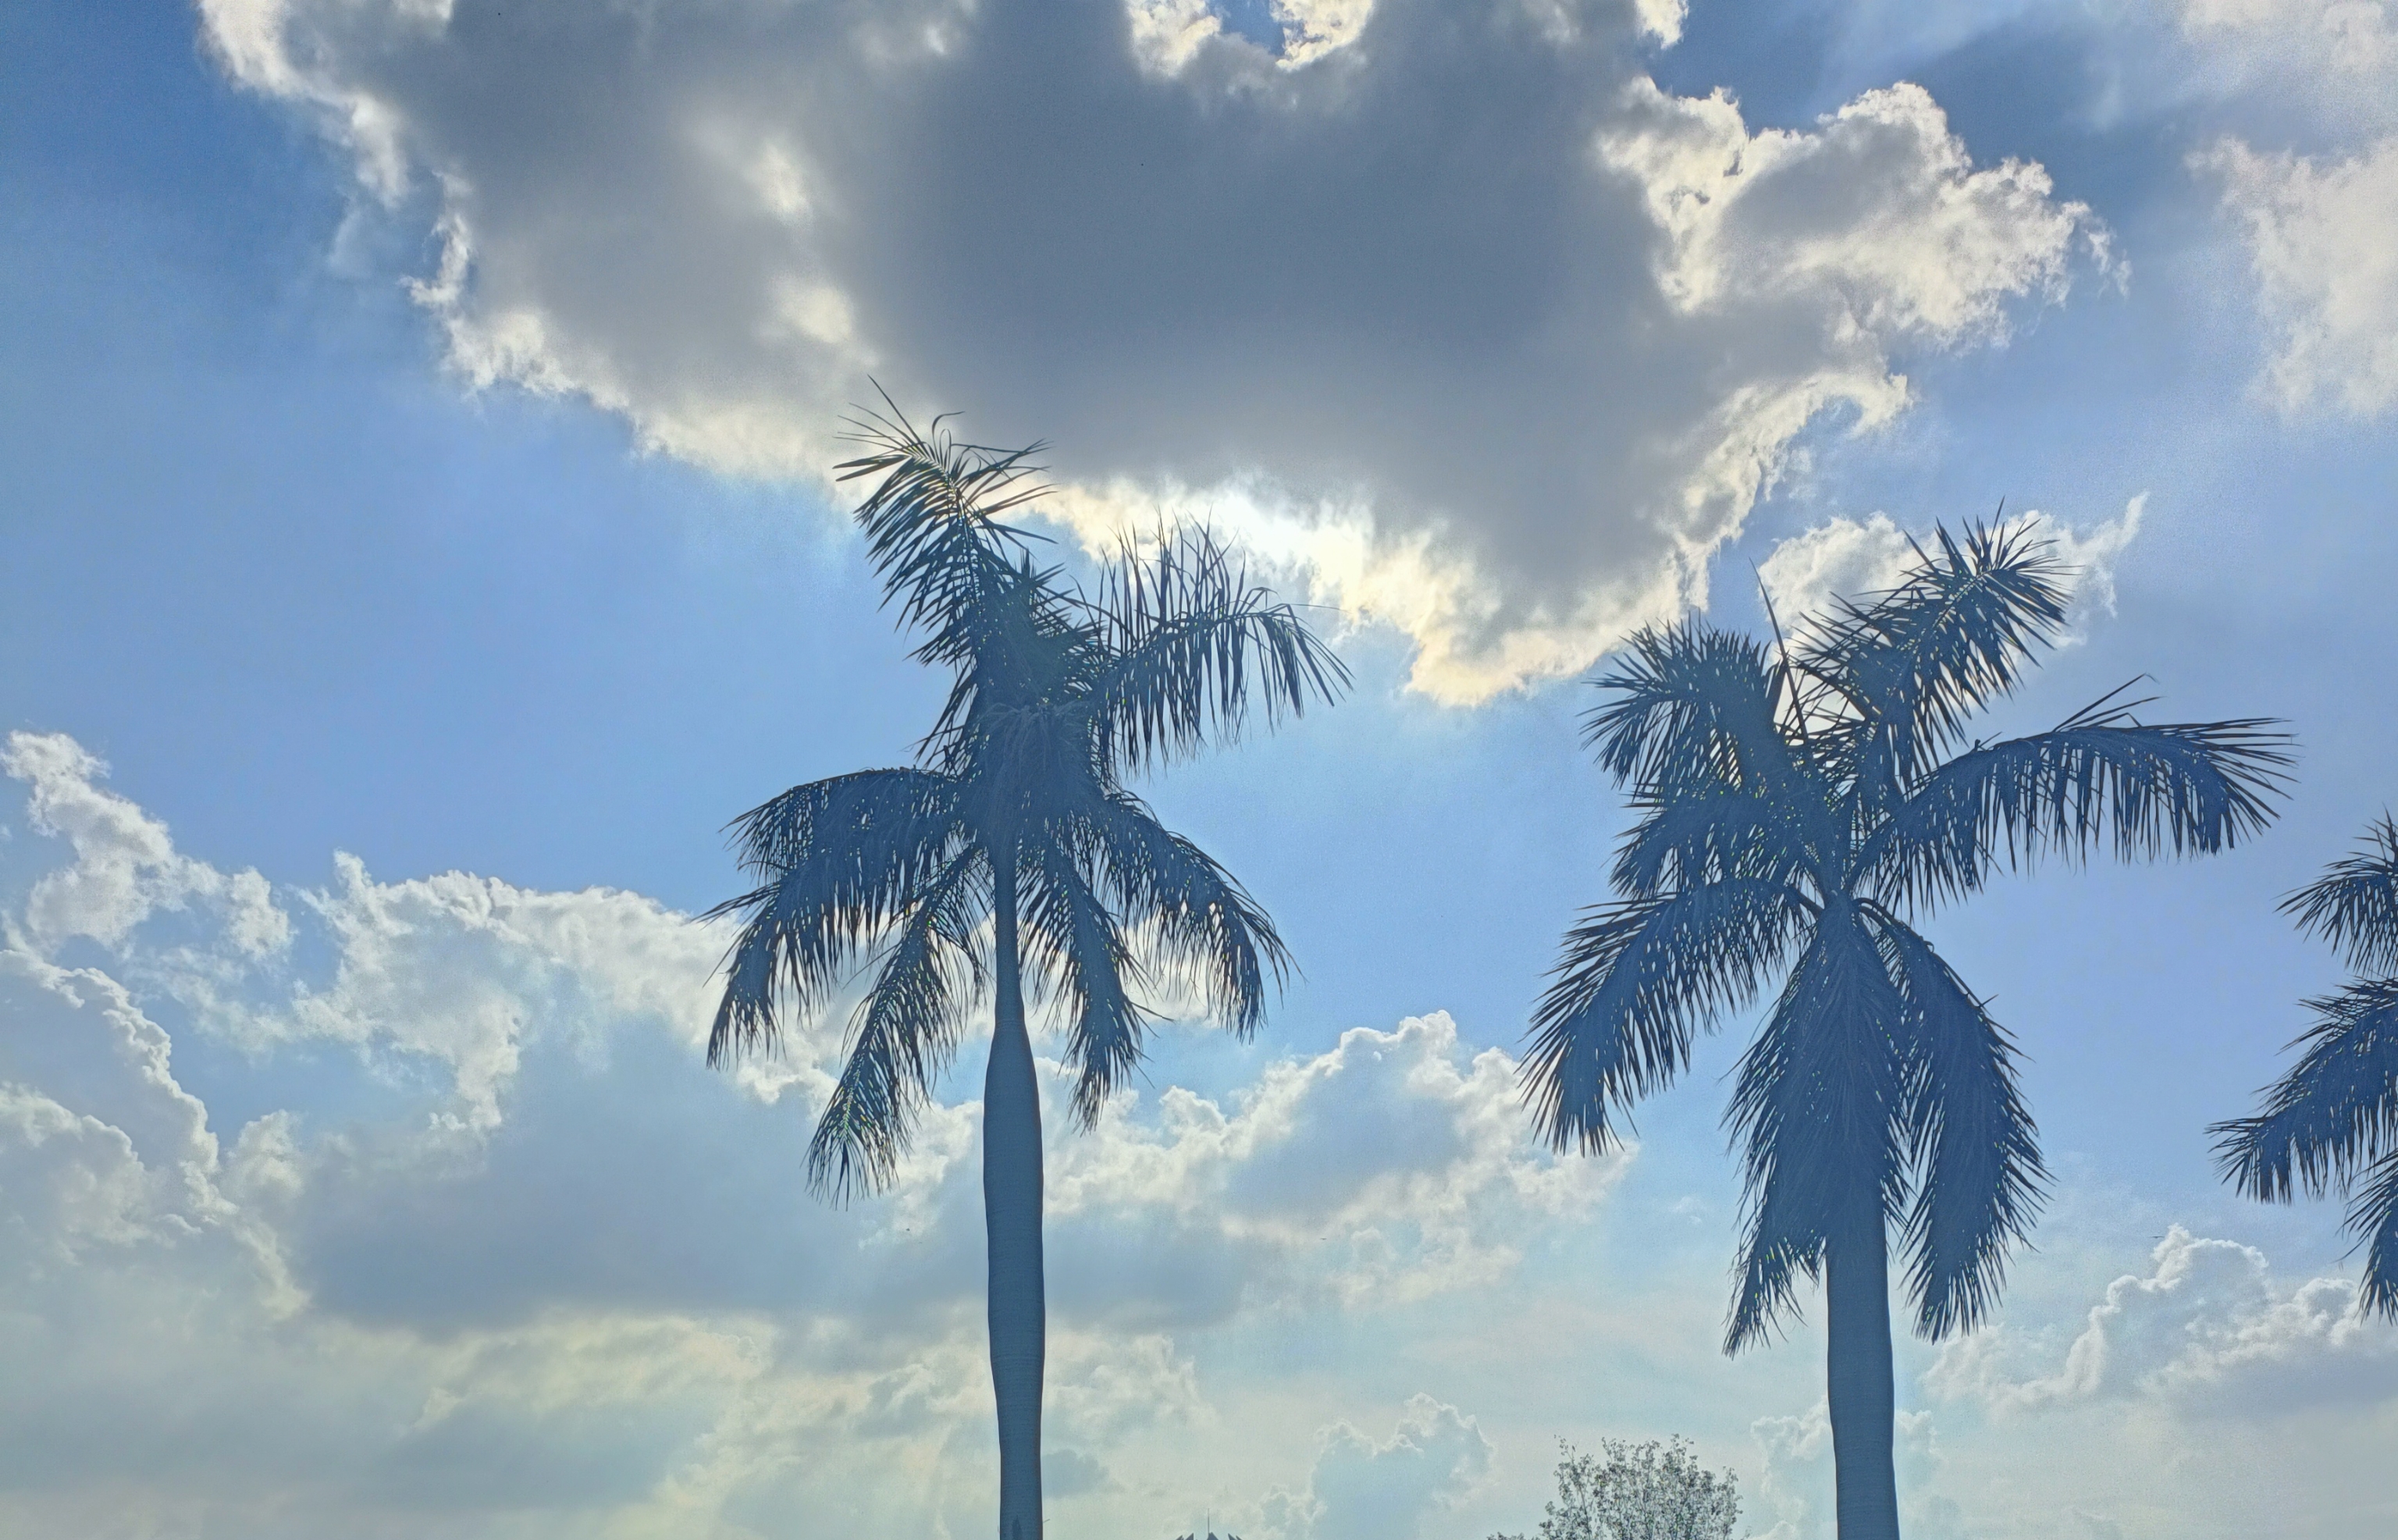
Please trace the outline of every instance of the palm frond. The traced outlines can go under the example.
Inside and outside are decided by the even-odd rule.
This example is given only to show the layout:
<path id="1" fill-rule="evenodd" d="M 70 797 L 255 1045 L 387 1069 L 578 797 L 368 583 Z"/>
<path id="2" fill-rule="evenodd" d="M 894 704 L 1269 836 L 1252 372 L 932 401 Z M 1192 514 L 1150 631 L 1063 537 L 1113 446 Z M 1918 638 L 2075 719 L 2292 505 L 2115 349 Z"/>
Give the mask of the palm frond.
<path id="1" fill-rule="evenodd" d="M 2289 737 L 2266 718 L 2195 723 L 2142 724 L 2103 706 L 2039 735 L 1976 747 L 1933 770 L 1891 815 L 1857 858 L 1879 897 L 1923 907 L 1976 891 L 1998 863 L 2022 866 L 2049 852 L 2077 861 L 2105 844 L 2125 860 L 2219 851 L 2266 828 L 2285 788 Z"/>
<path id="2" fill-rule="evenodd" d="M 1794 766 L 1792 753 L 1776 723 L 1776 665 L 1751 638 L 1693 623 L 1637 633 L 1617 660 L 1594 684 L 1612 698 L 1584 717 L 1583 738 L 1614 780 L 1656 797 L 1707 795 L 1711 790 L 1760 790 L 1787 781 Z"/>
<path id="3" fill-rule="evenodd" d="M 1077 1126 L 1086 1130 L 1095 1126 L 1109 1096 L 1130 1077 L 1143 1056 L 1143 1035 L 1152 1017 L 1126 987 L 1127 979 L 1139 983 L 1139 967 L 1114 917 L 1094 889 L 1071 849 L 1058 840 L 1031 841 L 1024 851 L 1027 900 L 1021 912 L 1027 951 L 1045 977 L 1054 981 L 1069 1009 L 1071 1024 L 1065 1062 L 1077 1073 L 1073 1107 Z"/>
<path id="4" fill-rule="evenodd" d="M 1936 552 L 1918 551 L 1919 561 L 1894 589 L 1859 601 L 1841 601 L 1834 616 L 1819 624 L 1799 655 L 1804 670 L 1834 690 L 1860 715 L 1862 731 L 1856 774 L 1870 802 L 1896 798 L 1963 736 L 1964 723 L 1988 702 L 2014 690 L 2036 647 L 2050 642 L 2064 623 L 2066 571 L 2028 522 L 1968 525 L 1960 541 L 1943 525 L 1935 533 Z"/>
<path id="5" fill-rule="evenodd" d="M 1629 898 L 1645 898 L 1736 876 L 1773 882 L 1789 881 L 1805 868 L 1810 855 L 1801 842 L 1805 831 L 1790 828 L 1792 820 L 1772 804 L 1747 791 L 1730 790 L 1664 798 L 1633 797 L 1633 805 L 1643 814 L 1623 840 L 1610 876 L 1614 888 Z"/>
<path id="6" fill-rule="evenodd" d="M 2359 1176 L 2346 1223 L 2366 1254 L 2359 1302 L 2360 1309 L 2398 1322 L 2398 1150 L 2392 1150 Z"/>
<path id="7" fill-rule="evenodd" d="M 1160 541 L 1154 555 L 1146 558 L 1127 544 L 1089 606 L 1110 660 L 1091 689 L 1102 750 L 1111 764 L 1132 772 L 1185 755 L 1213 737 L 1237 736 L 1254 703 L 1270 724 L 1301 713 L 1312 701 L 1331 704 L 1350 682 L 1347 669 L 1290 606 L 1251 582 L 1205 531 L 1190 531 Z"/>
<path id="8" fill-rule="evenodd" d="M 1733 877 L 1693 888 L 1598 908 L 1566 938 L 1565 952 L 1534 1013 L 1519 1074 L 1525 1101 L 1553 1147 L 1602 1153 L 1618 1139 L 1610 1117 L 1668 1084 L 1687 1064 L 1698 1027 L 1751 999 L 1807 920 L 1805 901 L 1785 884 Z"/>
<path id="9" fill-rule="evenodd" d="M 990 758 L 977 740 L 990 738 L 1002 713 L 1036 709 L 1054 710 L 1076 701 L 1095 666 L 1098 644 L 1091 628 L 1079 617 L 1080 603 L 1059 583 L 1056 571 L 1036 569 L 1027 561 L 990 574 L 972 597 L 948 615 L 914 655 L 920 660 L 951 669 L 952 686 L 935 724 L 919 748 L 922 760 L 948 773 L 964 775 L 971 761 Z"/>
<path id="10" fill-rule="evenodd" d="M 1120 790 L 1076 810 L 1075 825 L 1091 841 L 1089 853 L 1099 885 L 1133 925 L 1153 925 L 1153 955 L 1164 967 L 1195 973 L 1205 988 L 1211 1016 L 1237 1036 L 1246 1040 L 1262 1020 L 1268 983 L 1280 984 L 1288 977 L 1290 958 L 1271 920 L 1232 876 L 1190 840 L 1165 830 L 1138 798 Z"/>
<path id="11" fill-rule="evenodd" d="M 837 1204 L 886 1186 L 911 1141 L 915 1115 L 931 1098 L 934 1083 L 954 1057 L 962 1033 L 961 996 L 983 973 L 973 933 L 988 864 L 979 846 L 959 852 L 943 871 L 916 894 L 856 1014 L 841 1076 L 811 1139 L 807 1163 L 809 1187 Z"/>
<path id="12" fill-rule="evenodd" d="M 727 985 L 710 1033 L 707 1060 L 712 1065 L 747 1053 L 774 1051 L 778 1036 L 777 994 L 803 1012 L 817 1006 L 920 898 L 919 890 L 953 860 L 967 833 L 960 816 L 961 786 L 952 778 L 917 769 L 864 771 L 799 786 L 744 815 L 731 826 L 740 865 L 764 880 L 749 891 L 707 912 L 704 919 L 743 914 L 747 920 L 727 954 Z"/>
<path id="13" fill-rule="evenodd" d="M 1820 1277 L 1826 1235 L 1822 1214 L 1790 1193 L 1776 1173 L 1769 1171 L 1746 1205 L 1736 1270 L 1738 1280 L 1722 1350 L 1731 1357 L 1763 1342 L 1780 1321 L 1797 1312 L 1797 1288 L 1801 1277 L 1812 1281 Z"/>
<path id="14" fill-rule="evenodd" d="M 2351 967 L 2361 973 L 2398 974 L 2398 824 L 2387 813 L 2367 830 L 2365 847 L 2335 862 L 2322 877 L 2283 902 L 2283 911 L 2295 916 L 2300 930 L 2320 937 L 2340 950 Z"/>
<path id="15" fill-rule="evenodd" d="M 2267 1091 L 2261 1114 L 2212 1126 L 2219 1167 L 2243 1193 L 2263 1201 L 2288 1201 L 2300 1188 L 2316 1196 L 2398 1149 L 2398 979 L 2365 980 L 2306 1003 L 2316 1021 L 2292 1047 L 2304 1049 L 2297 1063 Z"/>
<path id="16" fill-rule="evenodd" d="M 1918 1305 L 1918 1332 L 1933 1341 L 1978 1327 L 1997 1305 L 2010 1248 L 2027 1240 L 2048 1179 L 2032 1118 L 2019 1096 L 2011 1038 L 1927 941 L 1887 912 L 1872 911 L 1901 997 L 1901 1036 L 1911 1062 L 1902 1119 L 1918 1175 L 1905 1230 L 1909 1290 Z"/>
<path id="17" fill-rule="evenodd" d="M 1822 1236 L 1831 1218 L 1863 1197 L 1878 1200 L 1886 1218 L 1897 1216 L 1905 1197 L 1901 1004 L 1874 939 L 1852 906 L 1827 907 L 1760 1033 L 1743 1055 L 1726 1121 L 1743 1150 L 1747 1238 L 1727 1346 L 1731 1352 L 1758 1339 L 1789 1303 L 1790 1267 L 1800 1263 L 1796 1253 L 1775 1260 L 1801 1236 Z"/>
<path id="18" fill-rule="evenodd" d="M 837 479 L 845 481 L 876 475 L 882 478 L 855 514 L 867 536 L 869 557 L 883 579 L 887 601 L 898 602 L 902 625 L 940 625 L 973 610 L 976 596 L 1024 552 L 1030 534 L 1002 520 L 1002 516 L 1046 493 L 1032 461 L 1042 445 L 1007 452 L 960 441 L 943 429 L 941 417 L 921 431 L 884 397 L 889 414 L 862 410 L 849 435 L 866 453 L 835 466 Z"/>

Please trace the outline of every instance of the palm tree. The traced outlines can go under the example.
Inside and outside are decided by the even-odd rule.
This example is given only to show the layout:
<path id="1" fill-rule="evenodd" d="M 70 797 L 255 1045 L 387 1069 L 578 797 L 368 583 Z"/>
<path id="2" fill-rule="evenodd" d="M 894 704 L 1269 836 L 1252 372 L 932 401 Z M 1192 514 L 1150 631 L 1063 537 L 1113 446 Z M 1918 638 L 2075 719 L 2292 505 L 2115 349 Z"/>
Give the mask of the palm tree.
<path id="1" fill-rule="evenodd" d="M 2368 830 L 2364 848 L 2332 864 L 2324 876 L 2283 903 L 2301 928 L 2340 948 L 2351 970 L 2366 976 L 2332 994 L 2305 1001 L 2315 1023 L 2291 1046 L 2305 1050 L 2286 1074 L 2264 1092 L 2265 1110 L 2257 1115 L 2214 1125 L 2221 1168 L 2242 1192 L 2264 1201 L 2289 1201 L 2297 1188 L 2318 1197 L 2336 1186 L 2351 1200 L 2346 1223 L 2366 1254 L 2359 1307 L 2398 1320 L 2398 826 L 2387 814 Z"/>
<path id="2" fill-rule="evenodd" d="M 2066 573 L 2022 524 L 1941 533 L 1895 588 L 1836 609 L 1774 646 L 1698 623 L 1641 633 L 1596 684 L 1610 697 L 1586 719 L 1586 739 L 1637 812 L 1610 872 L 1620 900 L 1593 910 L 1572 932 L 1534 1016 L 1523 1074 L 1527 1101 L 1554 1146 L 1601 1153 L 1616 1143 L 1634 1101 L 1664 1088 L 1690 1063 L 1694 1032 L 1745 1006 L 1789 962 L 1780 991 L 1742 1060 L 1726 1121 L 1745 1145 L 1745 1214 L 1726 1352 L 1755 1345 L 1792 1308 L 1801 1276 L 1825 1288 L 1828 1394 L 1841 1540 L 1896 1537 L 1889 1266 L 1894 1235 L 1918 1332 L 1932 1339 L 1974 1327 L 1995 1307 L 2010 1247 L 2026 1236 L 2047 1178 L 2031 1120 L 2017 1090 L 2013 1041 L 1914 924 L 2044 853 L 2078 860 L 2105 846 L 2125 858 L 2219 850 L 2267 824 L 2287 759 L 2266 721 L 2144 724 L 2119 691 L 2044 734 L 1966 743 L 1967 718 L 2014 689 L 2034 652 L 2063 625 Z"/>
<path id="3" fill-rule="evenodd" d="M 1092 593 L 1033 563 L 1029 536 L 1000 518 L 1040 493 L 1026 450 L 1003 453 L 916 429 L 896 412 L 857 425 L 867 453 L 838 467 L 843 479 L 882 478 L 856 514 L 898 621 L 924 635 L 913 656 L 951 671 L 949 699 L 912 767 L 861 771 L 794 788 L 735 821 L 734 842 L 757 885 L 710 912 L 742 918 L 707 1051 L 711 1065 L 775 1048 L 788 1012 L 821 1010 L 848 977 L 871 965 L 871 980 L 851 1023 L 845 1063 L 808 1149 L 809 1184 L 836 1202 L 885 1186 L 909 1145 L 914 1118 L 960 1046 L 971 1000 L 989 987 L 994 1033 L 984 1083 L 982 1174 L 987 1236 L 989 1345 L 1000 1434 L 1002 1540 L 1038 1540 L 1042 1531 L 1039 1433 L 1045 1333 L 1039 1098 L 1025 1014 L 1025 974 L 1055 993 L 1069 1024 L 1062 1061 L 1074 1077 L 1073 1115 L 1086 1128 L 1141 1059 L 1150 1013 L 1137 996 L 1154 969 L 1197 972 L 1214 1018 L 1244 1038 L 1260 1022 L 1268 976 L 1282 979 L 1287 956 L 1270 921 L 1233 878 L 1190 841 L 1165 829 L 1123 779 L 1239 732 L 1257 706 L 1268 725 L 1340 694 L 1347 672 L 1290 607 L 1248 582 L 1204 534 L 1165 540 L 1145 560 L 1129 549 Z"/>

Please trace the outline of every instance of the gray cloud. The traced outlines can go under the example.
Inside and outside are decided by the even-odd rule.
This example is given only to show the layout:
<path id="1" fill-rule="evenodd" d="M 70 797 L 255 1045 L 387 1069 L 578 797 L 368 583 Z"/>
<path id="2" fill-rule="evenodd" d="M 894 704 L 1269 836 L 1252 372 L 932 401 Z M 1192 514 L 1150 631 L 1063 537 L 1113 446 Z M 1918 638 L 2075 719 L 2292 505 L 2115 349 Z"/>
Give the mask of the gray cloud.
<path id="1" fill-rule="evenodd" d="M 0 851 L 0 1533 L 570 1534 L 593 1528 L 697 1535 L 925 1532 L 987 1505 L 990 1421 L 980 1323 L 981 1232 L 972 1102 L 935 1105 L 895 1193 L 843 1213 L 809 1199 L 799 1177 L 837 1031 L 813 1022 L 777 1074 L 722 1077 L 699 1060 L 714 942 L 686 917 L 625 892 L 542 893 L 465 874 L 382 884 L 348 861 L 331 890 L 236 893 L 218 870 L 181 853 L 163 821 L 98 782 L 106 768 L 68 738 L 16 736 L 8 762 L 47 822 Z M 1053 1124 L 1049 1420 L 1060 1452 L 1056 1499 L 1119 1521 L 1222 1479 L 1188 1460 L 1189 1439 L 1217 1423 L 1196 1358 L 1259 1319 L 1361 1319 L 1512 1273 L 1525 1228 L 1585 1213 L 1623 1168 L 1536 1151 L 1516 1114 L 1512 1060 L 1465 1049 L 1446 1016 L 1346 1033 L 1333 1052 L 1277 1061 L 1219 1102 L 1170 1087 L 1152 1104 L 1121 1098 L 1092 1136 Z M 182 1066 L 195 1050 L 264 1114 L 222 1140 Z M 288 917 L 282 945 L 256 950 L 259 912 Z M 32 912 L 83 916 L 60 937 L 30 927 Z M 1299 1451 L 1322 1416 L 1293 1409 L 1292 1442 Z M 803 1457 L 838 1438 L 838 1469 Z"/>
<path id="2" fill-rule="evenodd" d="M 1488 1474 L 1493 1451 L 1474 1419 L 1428 1395 L 1411 1397 L 1389 1439 L 1375 1440 L 1343 1421 L 1321 1431 L 1317 1457 L 1304 1492 L 1272 1493 L 1262 1506 L 1261 1520 L 1280 1540 L 1413 1540 L 1435 1531 L 1435 1523 Z"/>
<path id="3" fill-rule="evenodd" d="M 820 476 L 834 419 L 877 375 L 911 406 L 970 408 L 973 432 L 1004 441 L 1049 436 L 1072 495 L 1058 511 L 1092 537 L 1169 512 L 1205 517 L 1299 568 L 1327 599 L 1407 628 L 1421 647 L 1418 684 L 1456 700 L 1578 667 L 1626 628 L 1703 597 L 1706 556 L 1733 532 L 1811 422 L 1879 423 L 1909 399 L 1898 355 L 2000 335 L 2011 299 L 2061 293 L 2086 210 L 2054 201 L 2038 166 L 1974 167 L 1930 97 L 1909 87 L 1867 95 L 1807 133 L 1750 132 L 1729 100 L 1670 98 L 1648 83 L 1641 49 L 1674 34 L 1677 7 L 1604 0 L 1283 4 L 1273 49 L 1187 0 L 1017 0 L 588 6 L 577 0 L 202 0 L 208 34 L 236 79 L 303 106 L 357 155 L 371 216 L 428 231 L 439 255 L 415 285 L 467 378 L 581 394 L 630 418 L 650 444 L 722 469 Z"/>

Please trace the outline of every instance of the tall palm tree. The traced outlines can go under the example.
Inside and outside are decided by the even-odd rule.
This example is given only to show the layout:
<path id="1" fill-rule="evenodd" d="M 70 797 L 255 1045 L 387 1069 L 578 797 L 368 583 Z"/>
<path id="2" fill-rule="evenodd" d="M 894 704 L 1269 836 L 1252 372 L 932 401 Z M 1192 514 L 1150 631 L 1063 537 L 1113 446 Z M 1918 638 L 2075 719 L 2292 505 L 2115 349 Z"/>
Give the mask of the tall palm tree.
<path id="1" fill-rule="evenodd" d="M 2245 1195 L 2266 1201 L 2289 1201 L 2297 1188 L 2318 1197 L 2336 1186 L 2351 1200 L 2346 1223 L 2366 1253 L 2360 1307 L 2398 1320 L 2398 826 L 2387 814 L 2368 830 L 2364 848 L 2332 864 L 2322 877 L 2283 902 L 2303 931 L 2319 936 L 2340 950 L 2352 971 L 2364 976 L 2335 993 L 2305 1001 L 2315 1023 L 2291 1046 L 2304 1049 L 2297 1062 L 2264 1094 L 2263 1113 L 2213 1126 L 2223 1172 Z"/>
<path id="2" fill-rule="evenodd" d="M 857 512 L 890 606 L 924 638 L 913 656 L 951 671 L 950 696 L 913 767 L 869 770 L 796 787 L 735 821 L 735 844 L 757 885 L 710 912 L 742 918 L 707 1051 L 711 1065 L 774 1048 L 789 1012 L 822 1009 L 847 978 L 871 965 L 871 980 L 851 1023 L 845 1065 L 809 1145 L 810 1186 L 839 1202 L 888 1183 L 936 1080 L 959 1047 L 973 998 L 988 987 L 994 1030 L 984 1083 L 982 1174 L 987 1236 L 989 1342 L 1001 1451 L 1000 1540 L 1038 1540 L 1042 1531 L 1039 1433 L 1045 1335 L 1040 1110 L 1025 1011 L 1025 974 L 1055 992 L 1069 1024 L 1062 1061 L 1074 1077 L 1073 1114 L 1086 1128 L 1140 1060 L 1150 1014 L 1137 996 L 1154 969 L 1197 972 L 1215 1018 L 1244 1038 L 1260 1024 L 1269 975 L 1280 981 L 1287 956 L 1271 923 L 1234 880 L 1192 842 L 1165 829 L 1124 779 L 1238 732 L 1254 713 L 1270 724 L 1339 695 L 1347 672 L 1290 607 L 1250 583 L 1203 534 L 1165 541 L 1145 560 L 1128 548 L 1094 592 L 1033 563 L 1029 536 L 1001 518 L 1040 493 L 1026 450 L 1003 453 L 915 428 L 896 412 L 858 425 L 867 453 L 839 467 L 843 479 L 881 478 Z"/>
<path id="3" fill-rule="evenodd" d="M 1919 1332 L 1933 1340 L 1977 1324 L 1996 1304 L 2009 1248 L 2027 1235 L 2046 1181 L 2033 1123 L 2018 1093 L 2012 1039 L 1914 925 L 1925 915 L 2045 853 L 2077 859 L 2104 847 L 2125 858 L 2219 850 L 2267 823 L 2286 758 L 2265 721 L 2151 725 L 2118 692 L 2044 734 L 1967 743 L 1968 717 L 2015 688 L 2034 651 L 2063 625 L 2066 574 L 2024 525 L 1944 530 L 1894 589 L 1836 607 L 1776 646 L 1699 624 L 1641 633 L 1597 683 L 1610 698 L 1586 719 L 1586 738 L 1637 812 L 1610 872 L 1619 898 L 1573 929 L 1535 1014 L 1523 1072 L 1527 1101 L 1556 1148 L 1610 1149 L 1636 1100 L 1664 1088 L 1690 1062 L 1694 1032 L 1743 1008 L 1789 963 L 1778 994 L 1742 1060 L 1726 1121 L 1745 1146 L 1745 1217 L 1726 1352 L 1755 1345 L 1793 1307 L 1800 1277 L 1824 1283 L 1839 1530 L 1842 1540 L 1893 1540 L 1896 1535 L 1889 1256 L 1895 1238 Z"/>

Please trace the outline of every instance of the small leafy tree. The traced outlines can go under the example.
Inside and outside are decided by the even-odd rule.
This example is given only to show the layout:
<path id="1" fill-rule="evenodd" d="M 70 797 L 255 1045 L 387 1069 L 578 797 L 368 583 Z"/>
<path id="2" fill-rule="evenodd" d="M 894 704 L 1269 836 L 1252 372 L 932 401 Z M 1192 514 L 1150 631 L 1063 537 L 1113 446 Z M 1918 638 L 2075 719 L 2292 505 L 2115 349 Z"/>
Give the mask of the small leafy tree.
<path id="1" fill-rule="evenodd" d="M 1579 1453 L 1561 1439 L 1557 1499 L 1546 1505 L 1537 1540 L 1729 1540 L 1740 1514 L 1734 1472 L 1710 1473 L 1697 1462 L 1687 1439 L 1677 1437 L 1664 1441 L 1602 1440 L 1598 1454 Z M 1493 1535 L 1490 1540 L 1527 1540 L 1524 1536 Z"/>

